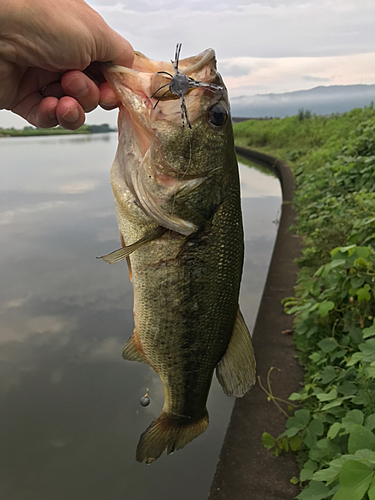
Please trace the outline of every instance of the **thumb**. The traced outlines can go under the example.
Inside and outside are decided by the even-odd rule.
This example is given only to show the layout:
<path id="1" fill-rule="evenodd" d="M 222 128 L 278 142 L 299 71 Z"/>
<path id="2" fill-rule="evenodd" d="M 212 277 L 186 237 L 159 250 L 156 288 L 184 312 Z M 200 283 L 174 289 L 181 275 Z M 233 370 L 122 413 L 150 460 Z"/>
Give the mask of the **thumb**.
<path id="1" fill-rule="evenodd" d="M 97 44 L 97 61 L 102 62 L 106 62 L 110 61 L 119 65 L 131 68 L 134 60 L 134 51 L 130 43 L 115 31 L 107 26 L 106 32 L 96 40 Z"/>

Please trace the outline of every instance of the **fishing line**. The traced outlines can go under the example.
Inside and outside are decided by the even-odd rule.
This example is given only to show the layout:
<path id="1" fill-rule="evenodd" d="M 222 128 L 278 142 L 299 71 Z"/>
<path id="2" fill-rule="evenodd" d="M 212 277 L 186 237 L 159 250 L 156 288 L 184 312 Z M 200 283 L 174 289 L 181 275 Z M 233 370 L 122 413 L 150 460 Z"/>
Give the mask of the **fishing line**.
<path id="1" fill-rule="evenodd" d="M 161 408 L 162 410 L 163 405 L 160 401 L 153 397 L 150 393 L 150 390 L 147 386 L 145 394 L 140 398 L 140 402 L 141 406 L 146 407 L 149 405 L 151 400 L 156 403 L 159 407 L 159 412 Z"/>
<path id="2" fill-rule="evenodd" d="M 189 159 L 188 164 L 185 170 L 182 175 L 181 179 L 182 181 L 187 174 L 189 169 L 189 168 L 191 164 L 192 158 L 192 137 L 190 137 L 188 138 L 189 150 Z"/>
<path id="3" fill-rule="evenodd" d="M 150 395 L 150 390 L 148 387 L 143 397 L 140 398 L 140 402 L 141 406 L 145 407 L 149 406 L 150 402 L 150 400 L 152 400 L 162 408 L 163 406 L 159 401 Z M 191 416 L 178 413 L 171 410 L 167 412 L 183 418 L 189 419 L 193 418 Z"/>
<path id="4" fill-rule="evenodd" d="M 162 297 L 165 296 L 164 292 L 170 292 L 167 290 L 168 274 L 167 268 L 168 266 L 168 259 L 169 255 L 167 254 L 161 264 L 165 266 L 165 271 L 166 279 L 160 279 L 158 304 L 159 309 L 167 307 L 167 304 L 162 303 Z M 192 136 L 186 137 L 188 142 L 189 152 L 189 157 L 187 165 L 183 171 L 180 180 L 182 181 L 187 175 L 192 162 Z M 156 402 L 160 407 L 164 407 L 160 402 L 150 395 L 150 391 L 148 387 L 146 392 L 140 400 L 140 404 L 145 407 L 149 405 L 151 400 Z M 180 98 L 182 98 L 184 106 L 181 113 L 182 125 L 184 129 L 184 115 L 190 130 L 191 126 L 187 114 L 187 110 L 183 94 L 182 95 L 178 94 Z M 181 75 L 178 70 L 178 63 L 181 46 L 179 43 L 176 48 L 175 61 L 172 61 L 175 71 L 175 77 L 177 74 Z M 172 217 L 175 213 L 176 207 L 177 192 L 172 194 L 171 213 Z M 168 90 L 174 93 L 171 87 L 176 81 L 173 76 L 169 74 L 171 81 L 168 85 Z M 191 417 L 187 415 L 180 414 L 176 412 L 170 411 L 170 413 L 183 418 L 190 419 Z M 166 238 L 172 240 L 173 238 L 171 230 L 169 228 Z M 166 87 L 166 85 L 157 90 L 151 97 L 150 100 L 154 97 L 156 93 Z M 148 376 L 148 382 L 151 382 L 151 368 L 150 366 Z M 156 329 L 158 338 L 161 334 L 161 330 Z M 160 101 L 159 98 L 153 108 L 155 109 Z M 162 94 L 161 98 L 163 98 L 168 91 Z"/>
<path id="5" fill-rule="evenodd" d="M 140 402 L 141 406 L 146 407 L 150 404 L 149 392 L 149 388 L 147 388 L 146 391 L 145 395 L 142 398 L 141 396 Z"/>

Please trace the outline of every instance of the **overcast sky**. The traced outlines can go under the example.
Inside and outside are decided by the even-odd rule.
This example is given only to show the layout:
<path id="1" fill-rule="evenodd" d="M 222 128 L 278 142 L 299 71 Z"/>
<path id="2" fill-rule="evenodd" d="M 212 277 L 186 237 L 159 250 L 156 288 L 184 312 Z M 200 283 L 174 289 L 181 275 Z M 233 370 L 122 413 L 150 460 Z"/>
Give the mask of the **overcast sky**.
<path id="1" fill-rule="evenodd" d="M 107 23 L 127 39 L 135 49 L 154 59 L 169 60 L 173 58 L 176 42 L 183 42 L 181 58 L 194 55 L 209 47 L 215 48 L 218 61 L 218 67 L 225 80 L 230 96 L 251 95 L 262 93 L 279 93 L 312 88 L 321 85 L 375 84 L 375 0 L 283 0 L 263 0 L 256 2 L 249 0 L 232 0 L 225 2 L 218 0 L 88 0 L 89 4 L 101 14 Z M 116 112 L 107 113 L 102 110 L 88 114 L 87 123 L 116 122 Z M 4 111 L 0 111 L 0 126 L 24 126 L 27 122 Z"/>

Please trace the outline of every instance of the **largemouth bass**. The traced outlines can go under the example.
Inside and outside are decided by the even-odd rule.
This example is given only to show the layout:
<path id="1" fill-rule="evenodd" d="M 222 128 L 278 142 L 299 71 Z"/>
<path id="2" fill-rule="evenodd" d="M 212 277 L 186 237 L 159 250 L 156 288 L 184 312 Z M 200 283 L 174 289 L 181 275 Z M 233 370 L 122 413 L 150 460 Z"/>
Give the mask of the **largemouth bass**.
<path id="1" fill-rule="evenodd" d="M 126 258 L 134 291 L 134 331 L 123 350 L 123 358 L 147 363 L 160 375 L 165 399 L 162 412 L 142 435 L 137 448 L 136 459 L 150 464 L 166 450 L 168 454 L 183 447 L 206 430 L 208 423 L 206 404 L 214 370 L 226 394 L 238 397 L 243 396 L 255 382 L 255 361 L 250 335 L 239 309 L 238 301 L 243 261 L 243 235 L 238 168 L 235 154 L 227 91 L 217 70 L 214 50 L 209 49 L 196 56 L 178 61 L 179 52 L 171 63 L 153 61 L 138 52 L 132 69 L 109 65 L 104 68 L 106 78 L 121 100 L 119 115 L 119 144 L 111 172 L 111 179 L 122 248 L 102 258 L 112 264 Z"/>

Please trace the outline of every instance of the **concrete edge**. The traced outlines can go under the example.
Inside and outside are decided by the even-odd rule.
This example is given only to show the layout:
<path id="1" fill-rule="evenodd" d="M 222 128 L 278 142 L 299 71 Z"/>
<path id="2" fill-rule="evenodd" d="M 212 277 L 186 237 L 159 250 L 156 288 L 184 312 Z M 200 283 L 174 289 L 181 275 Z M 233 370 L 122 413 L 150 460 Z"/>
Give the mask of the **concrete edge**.
<path id="1" fill-rule="evenodd" d="M 261 444 L 261 438 L 264 431 L 276 436 L 284 431 L 286 418 L 277 408 L 273 402 L 268 401 L 265 393 L 258 382 L 253 389 L 242 398 L 236 400 L 215 473 L 208 500 L 292 500 L 300 492 L 299 487 L 289 482 L 291 478 L 300 474 L 294 455 L 284 454 L 277 458 Z M 273 253 L 254 329 L 253 341 L 257 362 L 257 374 L 263 385 L 267 386 L 267 375 L 271 367 L 275 367 L 270 378 L 273 394 L 285 400 L 294 391 L 298 391 L 303 380 L 303 372 L 295 357 L 292 335 L 281 333 L 293 329 L 292 317 L 285 314 L 281 302 L 283 298 L 293 295 L 293 289 L 296 283 L 297 267 L 294 261 L 300 254 L 300 240 L 288 230 L 295 220 L 295 213 L 292 207 L 293 194 L 295 189 L 294 177 L 286 163 L 274 157 L 257 151 L 236 147 L 236 153 L 271 170 L 277 175 L 281 183 L 283 200 L 281 216 Z"/>

